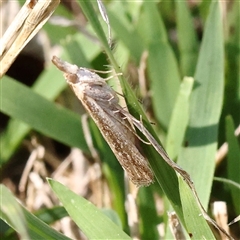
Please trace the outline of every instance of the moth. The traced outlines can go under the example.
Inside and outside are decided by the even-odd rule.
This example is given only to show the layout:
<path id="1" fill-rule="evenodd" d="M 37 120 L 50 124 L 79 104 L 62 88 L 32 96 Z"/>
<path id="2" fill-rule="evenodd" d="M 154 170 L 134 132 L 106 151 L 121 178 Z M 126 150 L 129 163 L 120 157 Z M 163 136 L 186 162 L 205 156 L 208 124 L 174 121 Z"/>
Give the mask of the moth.
<path id="1" fill-rule="evenodd" d="M 115 91 L 107 84 L 105 79 L 102 78 L 97 74 L 89 69 L 76 66 L 62 60 L 54 56 L 52 61 L 58 69 L 64 72 L 64 76 L 67 82 L 70 86 L 77 97 L 96 124 L 100 131 L 121 165 L 126 172 L 130 180 L 137 186 L 149 186 L 154 180 L 154 175 L 145 157 L 141 154 L 136 142 L 136 134 L 128 119 L 124 114 L 125 110 L 120 106 L 118 97 Z"/>

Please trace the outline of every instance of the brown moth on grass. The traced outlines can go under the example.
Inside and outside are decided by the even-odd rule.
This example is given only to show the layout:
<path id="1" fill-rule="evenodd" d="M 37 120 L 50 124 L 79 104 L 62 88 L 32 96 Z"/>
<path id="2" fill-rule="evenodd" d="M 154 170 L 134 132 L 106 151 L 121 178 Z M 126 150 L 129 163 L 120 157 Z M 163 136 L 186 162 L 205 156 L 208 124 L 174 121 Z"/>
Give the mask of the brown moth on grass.
<path id="1" fill-rule="evenodd" d="M 123 113 L 122 108 L 119 104 L 119 100 L 117 94 L 111 87 L 106 84 L 106 80 L 102 78 L 94 72 L 88 69 L 79 67 L 68 63 L 54 56 L 52 61 L 60 70 L 64 72 L 64 76 L 67 82 L 92 118 L 98 127 L 106 141 L 109 145 L 122 167 L 126 171 L 129 178 L 136 186 L 148 186 L 153 182 L 154 176 L 152 171 L 149 166 L 147 161 L 143 155 L 142 155 L 137 147 L 136 140 L 137 140 L 136 135 L 128 120 Z"/>

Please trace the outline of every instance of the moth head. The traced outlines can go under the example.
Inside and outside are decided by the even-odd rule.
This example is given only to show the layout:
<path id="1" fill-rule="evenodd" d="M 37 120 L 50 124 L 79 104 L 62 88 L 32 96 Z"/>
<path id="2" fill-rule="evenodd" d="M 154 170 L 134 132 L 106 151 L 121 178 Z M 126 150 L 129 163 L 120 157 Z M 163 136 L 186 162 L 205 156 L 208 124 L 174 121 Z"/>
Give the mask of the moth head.
<path id="1" fill-rule="evenodd" d="M 59 58 L 55 56 L 54 55 L 52 61 L 57 68 L 62 71 L 66 74 L 77 74 L 78 68 L 76 65 L 69 64 L 68 62 L 64 61 Z"/>
<path id="2" fill-rule="evenodd" d="M 59 58 L 55 56 L 53 56 L 52 62 L 55 64 L 58 69 L 64 72 L 64 76 L 68 83 L 71 84 L 80 84 L 84 83 L 96 85 L 104 85 L 105 83 L 105 81 L 98 75 L 94 72 L 86 68 L 79 67 L 62 60 Z"/>

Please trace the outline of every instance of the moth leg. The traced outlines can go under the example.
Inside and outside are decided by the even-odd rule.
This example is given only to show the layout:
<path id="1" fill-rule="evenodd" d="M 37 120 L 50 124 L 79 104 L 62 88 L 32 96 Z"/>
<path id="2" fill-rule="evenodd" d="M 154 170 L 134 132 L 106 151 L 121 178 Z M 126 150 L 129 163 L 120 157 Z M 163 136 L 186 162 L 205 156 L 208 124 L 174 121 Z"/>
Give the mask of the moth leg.
<path id="1" fill-rule="evenodd" d="M 122 110 L 124 109 L 117 108 L 117 110 L 113 110 L 112 113 L 113 111 L 113 118 L 114 116 L 114 114 L 121 113 L 123 115 L 122 119 L 124 120 L 126 119 L 130 125 L 130 126 L 127 124 L 122 122 L 120 123 L 124 124 L 125 127 L 129 129 L 128 130 L 132 132 L 139 140 L 145 144 L 150 145 L 151 145 L 151 143 L 142 139 L 136 132 L 134 126 L 134 125 L 131 120 L 130 115 L 127 115 L 123 113 L 127 111 Z M 118 122 L 119 121 L 118 118 L 115 118 Z"/>
<path id="2" fill-rule="evenodd" d="M 88 69 L 89 70 L 95 73 L 101 73 L 105 74 L 112 73 L 115 71 L 113 70 L 105 70 L 107 71 L 102 70 Z M 113 75 L 106 78 L 103 78 L 104 81 L 107 81 L 117 76 L 120 76 L 124 74 L 122 73 L 114 73 Z"/>
<path id="3" fill-rule="evenodd" d="M 99 70 L 91 69 L 87 68 L 91 71 L 97 73 L 101 73 L 106 74 L 111 73 L 114 71 L 112 70 Z"/>
<path id="4" fill-rule="evenodd" d="M 116 73 L 113 75 L 103 79 L 105 81 L 107 81 L 118 76 L 120 76 L 124 74 L 122 73 Z"/>
<path id="5" fill-rule="evenodd" d="M 124 98 L 124 95 L 116 91 L 115 91 L 117 95 L 118 95 Z"/>

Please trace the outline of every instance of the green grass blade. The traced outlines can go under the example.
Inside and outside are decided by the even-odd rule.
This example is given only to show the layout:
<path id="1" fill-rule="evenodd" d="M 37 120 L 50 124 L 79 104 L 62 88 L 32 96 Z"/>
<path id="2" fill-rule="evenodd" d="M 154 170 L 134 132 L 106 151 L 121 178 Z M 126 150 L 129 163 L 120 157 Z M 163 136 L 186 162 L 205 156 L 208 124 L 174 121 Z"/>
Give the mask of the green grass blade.
<path id="1" fill-rule="evenodd" d="M 223 33 L 219 2 L 212 2 L 208 18 L 205 27 L 204 35 L 201 48 L 196 71 L 194 78 L 196 82 L 195 87 L 191 96 L 190 114 L 190 118 L 185 140 L 186 147 L 183 149 L 179 158 L 179 164 L 191 175 L 197 191 L 204 207 L 206 207 L 208 203 L 212 184 L 215 164 L 214 160 L 217 147 L 218 126 L 223 100 L 224 69 L 223 58 Z"/>
<path id="2" fill-rule="evenodd" d="M 227 163 L 227 167 L 228 179 L 240 184 L 240 148 L 236 137 L 234 134 L 234 125 L 233 120 L 229 115 L 226 119 L 226 136 L 228 144 L 228 150 Z M 240 213 L 240 207 L 239 203 L 240 197 L 240 190 L 235 188 L 231 188 L 231 192 L 232 200 L 236 210 L 236 212 Z"/>
<path id="3" fill-rule="evenodd" d="M 204 218 L 196 201 L 195 202 L 195 197 L 193 197 L 193 193 L 183 179 L 180 176 L 179 181 L 180 194 L 183 208 L 184 217 L 186 225 L 186 229 L 191 239 L 199 240 L 200 239 L 215 239 L 215 238 L 209 226 Z"/>
<path id="4" fill-rule="evenodd" d="M 7 127 L 3 133 L 1 133 L 0 137 L 1 149 L 0 162 L 0 166 L 8 161 L 8 160 L 12 155 L 20 144 L 24 137 L 29 132 L 30 128 L 30 126 L 18 120 L 14 119 L 10 119 L 8 123 Z"/>
<path id="5" fill-rule="evenodd" d="M 76 194 L 71 191 L 67 188 L 61 184 L 53 180 L 49 179 L 49 183 L 51 187 L 60 200 L 67 211 L 71 217 L 74 221 L 89 239 L 132 239 L 125 233 L 114 223 L 92 204 L 88 201 Z"/>
<path id="6" fill-rule="evenodd" d="M 0 137 L 0 141 L 2 145 L 1 160 L 2 163 L 6 162 L 9 158 L 14 152 L 21 142 L 22 140 L 30 130 L 31 126 L 24 123 L 16 119 L 11 119 L 8 124 L 7 128 L 4 133 L 2 133 Z M 51 66 L 39 77 L 37 81 L 32 88 L 36 92 L 48 99 L 51 100 L 55 99 L 64 88 L 66 86 L 66 82 L 62 78 L 61 74 L 55 67 Z M 2 77 L 3 85 L 5 80 L 10 79 L 6 76 Z M 0 86 L 3 87 L 5 86 Z M 24 109 L 23 110 L 24 113 Z"/>
<path id="7" fill-rule="evenodd" d="M 224 184 L 228 185 L 229 188 L 236 188 L 239 192 L 240 190 L 240 184 L 239 184 L 234 181 L 224 178 L 214 177 L 214 180 L 220 182 L 224 183 Z"/>
<path id="8" fill-rule="evenodd" d="M 12 194 L 9 189 L 7 189 L 4 185 L 0 185 L 1 199 L 1 216 L 0 216 L 4 221 L 18 232 L 21 237 L 22 238 L 29 239 L 29 233 L 27 227 L 27 223 L 23 212 L 21 207 Z"/>
<path id="9" fill-rule="evenodd" d="M 164 127 L 168 128 L 169 123 L 171 115 L 176 99 L 177 94 L 179 90 L 180 84 L 180 76 L 178 68 L 176 59 L 173 52 L 172 48 L 168 42 L 166 37 L 167 35 L 164 25 L 157 9 L 156 3 L 152 2 L 145 2 L 143 5 L 143 18 L 146 23 L 141 25 L 143 25 L 143 29 L 148 37 L 148 43 L 147 47 L 149 51 L 148 62 L 148 73 L 150 80 L 151 85 L 150 88 L 152 95 L 152 101 L 155 115 L 157 119 Z"/>
<path id="10" fill-rule="evenodd" d="M 142 14 L 138 17 L 140 17 L 138 24 L 138 31 L 139 31 L 146 46 L 154 42 L 157 43 L 161 42 L 162 43 L 168 43 L 167 34 L 163 21 L 157 8 L 157 6 L 156 2 L 147 2 L 145 1 L 142 6 Z"/>
<path id="11" fill-rule="evenodd" d="M 181 72 L 183 76 L 193 76 L 194 74 L 195 69 L 197 61 L 197 56 L 198 52 L 199 44 L 197 40 L 197 36 L 194 28 L 193 21 L 192 17 L 191 17 L 189 9 L 187 5 L 187 1 L 180 1 L 176 0 L 175 3 L 176 6 L 177 24 L 178 42 L 180 54 L 180 64 Z"/>
<path id="12" fill-rule="evenodd" d="M 168 127 L 172 112 L 176 99 L 177 94 L 179 90 L 180 82 L 180 78 L 175 57 L 172 51 L 167 44 L 161 43 L 153 43 L 149 46 L 148 69 L 148 74 L 151 81 L 151 87 L 153 105 L 154 111 L 156 115 L 157 120 L 161 123 L 161 125 L 167 129 Z"/>
<path id="13" fill-rule="evenodd" d="M 39 219 L 22 207 L 12 194 L 4 185 L 0 185 L 1 193 L 1 218 L 10 226 L 19 233 L 21 239 L 54 239 L 65 240 L 69 239 L 47 225 L 41 221 Z"/>
<path id="14" fill-rule="evenodd" d="M 80 118 L 78 115 L 52 103 L 35 93 L 30 89 L 22 84 L 9 78 L 2 80 L 1 85 L 2 100 L 0 108 L 2 112 L 14 118 L 19 119 L 24 122 L 28 124 L 33 128 L 40 132 L 70 146 L 75 146 L 80 148 L 85 151 L 89 151 L 87 147 L 82 130 Z"/>
<path id="15" fill-rule="evenodd" d="M 117 213 L 114 211 L 110 209 L 101 209 L 101 212 L 114 222 L 117 226 L 122 227 L 122 223 Z"/>
<path id="16" fill-rule="evenodd" d="M 64 207 L 60 206 L 56 206 L 52 208 L 48 208 L 42 209 L 34 213 L 37 218 L 38 218 L 45 223 L 49 225 L 57 221 L 57 220 L 61 220 L 63 218 L 67 216 L 69 216 L 67 212 Z"/>
<path id="17" fill-rule="evenodd" d="M 153 187 L 150 187 L 146 188 L 140 188 L 138 194 L 137 201 L 139 212 L 139 216 L 141 216 L 140 221 L 140 231 L 142 239 L 159 239 L 159 234 L 156 228 L 156 227 L 159 223 L 155 201 L 153 194 Z"/>
<path id="18" fill-rule="evenodd" d="M 109 56 L 109 52 L 111 56 L 111 61 L 115 62 L 114 61 L 114 60 L 111 53 L 111 50 L 108 44 L 108 41 L 101 25 L 98 18 L 98 15 L 94 9 L 91 1 L 85 0 L 78 0 L 78 2 L 81 7 L 81 8 L 86 16 L 89 20 L 92 27 L 96 33 L 104 49 Z M 96 4 L 96 1 L 95 2 Z"/>
<path id="19" fill-rule="evenodd" d="M 231 115 L 235 123 L 240 123 L 240 24 L 239 26 L 240 18 L 240 12 L 239 10 L 240 6 L 238 1 L 234 1 L 232 6 L 226 17 L 227 17 L 225 22 L 227 26 L 224 30 L 225 36 L 226 45 L 225 43 L 226 57 L 225 65 L 226 67 L 225 84 L 224 107 L 224 116 L 223 116 L 220 128 L 224 130 L 225 124 L 225 118 L 226 114 Z M 220 131 L 220 137 L 225 140 L 225 135 L 224 131 Z M 231 30 L 234 29 L 234 31 Z"/>
<path id="20" fill-rule="evenodd" d="M 131 57 L 131 58 L 137 62 L 139 61 L 142 53 L 145 47 L 140 34 L 136 29 L 134 29 L 132 23 L 127 16 L 128 16 L 128 12 L 126 12 L 126 6 L 124 5 L 129 5 L 129 2 L 115 1 L 112 5 L 108 11 L 111 26 L 115 34 L 119 40 L 120 41 L 125 45 L 128 50 Z"/>
<path id="21" fill-rule="evenodd" d="M 171 118 L 168 132 L 166 145 L 166 149 L 169 155 L 172 159 L 176 159 L 180 151 L 183 141 L 189 118 L 189 109 L 190 93 L 191 95 L 194 80 L 190 77 L 185 77 L 182 83 L 181 83 L 179 91 L 173 112 Z"/>

